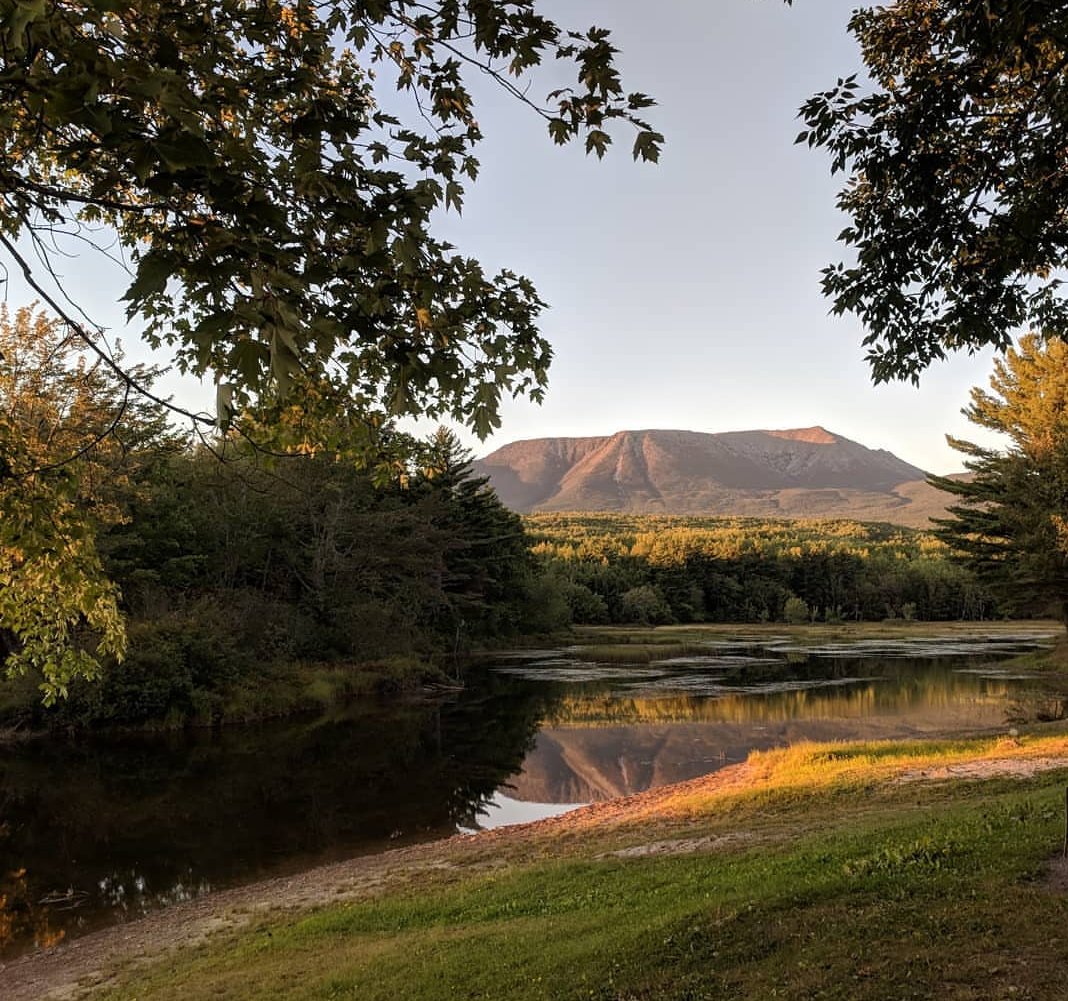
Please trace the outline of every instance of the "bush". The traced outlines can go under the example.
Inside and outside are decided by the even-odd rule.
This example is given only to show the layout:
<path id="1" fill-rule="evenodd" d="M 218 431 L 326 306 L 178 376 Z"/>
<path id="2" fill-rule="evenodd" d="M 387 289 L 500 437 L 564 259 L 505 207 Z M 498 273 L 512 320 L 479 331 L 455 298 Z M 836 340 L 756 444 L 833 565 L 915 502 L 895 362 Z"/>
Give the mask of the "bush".
<path id="1" fill-rule="evenodd" d="M 521 628 L 523 632 L 547 634 L 564 629 L 571 623 L 572 619 L 566 592 L 567 585 L 554 575 L 544 574 L 532 578 L 526 586 L 525 600 L 522 607 L 522 617 Z"/>
<path id="2" fill-rule="evenodd" d="M 596 594 L 586 585 L 570 583 L 564 586 L 564 597 L 569 608 L 572 622 L 580 624 L 604 624 L 610 621 L 608 605 L 602 597 Z"/>
<path id="3" fill-rule="evenodd" d="M 786 600 L 783 610 L 783 617 L 786 622 L 792 624 L 799 624 L 808 623 L 810 616 L 810 609 L 808 603 L 802 598 L 795 596 L 791 596 Z"/>

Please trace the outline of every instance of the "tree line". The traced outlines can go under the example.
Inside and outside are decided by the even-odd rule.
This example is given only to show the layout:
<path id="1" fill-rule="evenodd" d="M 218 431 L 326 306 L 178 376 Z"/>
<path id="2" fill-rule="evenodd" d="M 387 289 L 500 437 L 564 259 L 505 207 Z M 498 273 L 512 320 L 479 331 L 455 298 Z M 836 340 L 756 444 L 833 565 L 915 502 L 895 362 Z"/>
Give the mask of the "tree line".
<path id="1" fill-rule="evenodd" d="M 130 395 L 108 367 L 89 361 L 65 326 L 28 309 L 0 316 L 0 456 L 0 645 L 8 674 L 22 680 L 0 688 L 0 720 L 42 720 L 40 702 L 70 696 L 51 718 L 76 723 L 189 722 L 264 715 L 363 691 L 368 684 L 404 685 L 442 677 L 439 667 L 477 645 L 499 645 L 518 635 L 559 631 L 571 623 L 788 622 L 900 619 L 979 620 L 1010 614 L 1046 615 L 1063 609 L 1065 551 L 1064 342 L 1026 339 L 996 367 L 991 393 L 975 390 L 969 415 L 975 423 L 1010 435 L 1014 445 L 1002 451 L 956 443 L 970 458 L 971 478 L 935 482 L 961 499 L 931 533 L 886 524 L 594 514 L 532 515 L 524 521 L 503 506 L 451 431 L 442 429 L 426 441 L 346 415 L 335 416 L 332 449 L 305 438 L 303 409 L 244 415 L 227 431 L 197 441 L 179 434 L 150 400 Z M 256 422 L 270 420 L 280 452 L 255 445 Z M 324 675 L 301 665 L 334 665 Z"/>
<path id="2" fill-rule="evenodd" d="M 846 521 L 791 521 L 599 514 L 543 514 L 527 516 L 526 523 L 534 541 L 532 550 L 547 573 L 559 580 L 574 621 L 592 623 L 875 621 L 890 618 L 929 620 L 982 620 L 1005 614 L 988 587 L 956 559 L 950 547 L 929 533 L 897 526 Z"/>
<path id="3" fill-rule="evenodd" d="M 460 209 L 466 183 L 476 180 L 481 132 L 468 79 L 483 73 L 543 120 L 554 143 L 578 142 L 602 157 L 620 126 L 632 130 L 634 159 L 656 161 L 663 138 L 644 117 L 654 98 L 624 86 L 608 30 L 569 31 L 528 0 L 507 7 L 481 2 L 236 7 L 157 0 L 127 11 L 85 1 L 0 3 L 2 34 L 0 259 L 52 309 L 88 358 L 85 378 L 114 377 L 111 401 L 84 421 L 68 420 L 81 389 L 69 378 L 70 401 L 19 410 L 0 389 L 0 652 L 9 669 L 39 673 L 50 699 L 125 651 L 126 638 L 119 591 L 101 563 L 100 530 L 125 515 L 110 498 L 115 456 L 130 454 L 122 417 L 156 400 L 146 373 L 126 363 L 63 287 L 61 262 L 77 250 L 130 269 L 124 301 L 151 344 L 168 345 L 181 368 L 216 379 L 216 414 L 183 413 L 203 433 L 257 425 L 260 446 L 291 452 L 284 414 L 299 409 L 314 450 L 374 456 L 390 416 L 449 416 L 484 435 L 497 426 L 502 393 L 542 399 L 552 352 L 537 327 L 544 304 L 530 281 L 508 268 L 494 275 L 435 235 L 438 209 Z M 904 1 L 854 12 L 848 27 L 860 44 L 869 82 L 847 76 L 803 105 L 800 141 L 826 150 L 847 180 L 837 203 L 850 219 L 840 237 L 853 259 L 825 268 L 822 285 L 836 312 L 858 315 L 875 380 L 912 378 L 953 349 L 1010 348 L 1013 336 L 1030 326 L 1048 344 L 1068 329 L 1063 286 L 1065 189 L 1053 183 L 1068 130 L 1063 9 L 1014 1 L 985 5 Z M 662 565 L 632 569 L 629 605 L 663 599 L 675 615 L 775 615 L 814 606 L 823 615 L 923 609 L 921 583 L 878 584 L 873 561 L 843 572 L 777 570 L 739 558 L 685 574 L 692 601 L 678 599 Z M 973 568 L 1026 590 L 1064 590 L 1065 540 L 1061 480 L 1041 480 L 1042 504 L 993 526 L 981 513 L 1007 496 L 1028 499 L 1036 478 L 1057 473 L 1052 458 L 1029 453 L 997 464 L 974 452 L 983 494 L 961 495 L 960 520 L 943 532 L 973 546 Z M 398 89 L 414 98 L 405 121 L 378 106 L 369 69 L 390 66 Z M 572 609 L 587 591 L 617 616 L 615 587 L 581 582 L 572 565 L 553 569 Z M 544 62 L 570 67 L 572 84 L 539 99 L 531 77 Z M 559 612 L 561 587 L 538 584 L 547 606 Z M 1028 537 L 1024 570 L 1006 569 Z M 854 581 L 810 590 L 806 578 Z M 959 597 L 934 607 L 987 608 Z"/>

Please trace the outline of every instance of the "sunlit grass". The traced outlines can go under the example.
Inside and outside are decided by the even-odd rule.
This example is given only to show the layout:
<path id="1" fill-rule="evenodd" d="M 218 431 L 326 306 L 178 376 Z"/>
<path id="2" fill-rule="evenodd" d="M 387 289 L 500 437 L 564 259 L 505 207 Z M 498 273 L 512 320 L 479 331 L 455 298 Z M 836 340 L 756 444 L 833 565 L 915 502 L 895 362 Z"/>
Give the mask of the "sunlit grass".
<path id="1" fill-rule="evenodd" d="M 897 780 L 920 771 L 1004 759 L 1068 758 L 1068 735 L 1061 728 L 1009 739 L 811 744 L 753 755 L 745 783 L 714 779 L 657 797 L 653 807 L 607 823 L 537 829 L 519 844 L 495 848 L 498 865 L 489 873 L 458 866 L 410 877 L 367 900 L 330 907 L 301 918 L 280 918 L 172 957 L 102 995 L 108 999 L 269 998 L 429 1001 L 458 998 L 578 999 L 821 998 L 880 1001 L 916 999 L 1064 998 L 1068 958 L 1060 937 L 1068 901 L 1043 885 L 1043 866 L 1061 842 L 1064 772 L 1044 772 L 1026 781 L 905 784 Z M 664 837 L 696 837 L 720 832 L 748 833 L 721 850 L 625 857 L 610 854 L 621 846 Z"/>
<path id="2" fill-rule="evenodd" d="M 699 646 L 708 642 L 750 637 L 758 641 L 777 636 L 820 643 L 842 640 L 879 639 L 912 639 L 936 636 L 964 636 L 1030 633 L 1046 633 L 1057 637 L 1068 663 L 1068 639 L 1064 638 L 1065 625 L 1055 620 L 950 621 L 924 622 L 895 619 L 882 622 L 815 623 L 798 625 L 782 623 L 717 623 L 674 625 L 650 627 L 614 626 L 579 626 L 574 629 L 574 641 L 580 645 L 634 645 L 651 646 L 684 644 Z"/>
<path id="3" fill-rule="evenodd" d="M 750 770 L 744 787 L 686 787 L 675 796 L 668 794 L 658 806 L 661 811 L 700 814 L 721 808 L 729 801 L 741 802 L 802 793 L 810 797 L 828 790 L 847 793 L 866 792 L 881 786 L 883 796 L 892 785 L 903 778 L 917 780 L 930 773 L 966 765 L 979 767 L 983 762 L 1026 762 L 1041 759 L 1062 759 L 1068 771 L 1068 735 L 1061 732 L 1042 735 L 1001 736 L 985 738 L 908 741 L 891 740 L 842 743 L 821 743 L 803 742 L 787 747 L 749 753 Z"/>

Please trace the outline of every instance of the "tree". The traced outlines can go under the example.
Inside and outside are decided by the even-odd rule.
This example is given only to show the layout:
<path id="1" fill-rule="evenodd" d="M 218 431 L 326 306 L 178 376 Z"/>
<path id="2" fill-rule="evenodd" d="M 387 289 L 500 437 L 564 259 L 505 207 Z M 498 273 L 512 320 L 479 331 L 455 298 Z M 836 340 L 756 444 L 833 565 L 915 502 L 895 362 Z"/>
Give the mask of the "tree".
<path id="1" fill-rule="evenodd" d="M 625 592 L 621 599 L 621 613 L 623 621 L 645 625 L 655 625 L 673 622 L 670 607 L 660 593 L 652 585 L 641 585 Z"/>
<path id="2" fill-rule="evenodd" d="M 930 478 L 931 483 L 960 499 L 949 511 L 951 517 L 937 521 L 937 534 L 961 554 L 961 559 L 1011 607 L 1020 610 L 1057 608 L 1068 622 L 1068 534 L 1064 516 L 1068 513 L 1068 342 L 1053 338 L 1044 343 L 1036 335 L 1027 335 L 999 361 L 990 380 L 992 392 L 973 388 L 971 405 L 963 412 L 973 424 L 1006 435 L 1010 444 L 1001 451 L 950 438 L 950 444 L 969 458 L 966 463 L 973 476 L 969 479 Z"/>
<path id="3" fill-rule="evenodd" d="M 472 456 L 450 429 L 440 427 L 420 451 L 420 481 L 414 495 L 430 497 L 439 507 L 434 522 L 450 541 L 445 556 L 443 589 L 448 599 L 448 611 L 455 634 L 495 635 L 514 630 L 532 574 L 532 563 L 522 519 L 503 505 L 485 476 L 474 475 Z"/>
<path id="4" fill-rule="evenodd" d="M 62 695 L 73 676 L 95 676 L 101 655 L 123 656 L 126 635 L 118 605 L 118 591 L 103 570 L 95 542 L 100 529 L 123 520 L 123 500 L 130 492 L 138 455 L 151 443 L 157 448 L 171 439 L 160 413 L 142 400 L 132 399 L 128 389 L 98 362 L 92 363 L 80 354 L 80 342 L 55 321 L 26 307 L 12 316 L 0 305 L 0 658 L 7 673 L 39 672 L 46 702 Z M 133 376 L 150 386 L 151 372 L 133 367 Z"/>
<path id="5" fill-rule="evenodd" d="M 803 624 L 808 622 L 810 617 L 810 610 L 808 604 L 801 598 L 794 595 L 787 598 L 784 604 L 783 613 L 784 621 L 791 624 Z"/>
<path id="6" fill-rule="evenodd" d="M 850 76 L 807 102 L 800 111 L 806 125 L 797 140 L 828 150 L 834 171 L 848 174 L 837 204 L 851 219 L 838 238 L 855 253 L 855 262 L 834 264 L 823 271 L 823 289 L 837 314 L 854 313 L 865 325 L 868 357 L 875 381 L 917 377 L 929 364 L 954 350 L 974 350 L 990 345 L 1005 351 L 1018 331 L 1030 329 L 1051 337 L 1068 335 L 1068 304 L 1061 290 L 1061 271 L 1068 262 L 1068 171 L 1068 12 L 1063 5 L 1029 0 L 900 0 L 854 13 L 848 26 L 860 43 L 871 87 Z"/>
<path id="7" fill-rule="evenodd" d="M 113 234 L 129 262 L 128 315 L 142 319 L 149 342 L 169 345 L 183 370 L 213 375 L 218 384 L 218 421 L 224 426 L 242 405 L 308 388 L 376 423 L 389 415 L 451 415 L 484 435 L 495 426 L 502 392 L 542 397 L 551 350 L 536 328 L 542 303 L 530 281 L 507 269 L 493 276 L 431 233 L 434 212 L 461 208 L 465 183 L 478 177 L 477 145 L 482 137 L 467 76 L 484 74 L 544 119 L 553 142 L 583 141 L 587 152 L 604 155 L 613 122 L 633 126 L 635 159 L 656 160 L 662 139 L 640 116 L 653 99 L 623 89 L 608 31 L 569 32 L 537 11 L 537 0 L 333 0 L 327 3 L 151 0 L 128 7 L 101 0 L 0 0 L 0 252 L 77 335 L 136 389 L 147 389 L 110 357 L 97 332 L 77 320 L 48 282 L 56 278 L 54 241 L 65 233 L 105 254 Z M 528 96 L 531 72 L 549 59 L 570 65 L 576 80 L 538 104 Z M 386 69 L 411 100 L 413 124 L 404 122 L 379 97 Z"/>

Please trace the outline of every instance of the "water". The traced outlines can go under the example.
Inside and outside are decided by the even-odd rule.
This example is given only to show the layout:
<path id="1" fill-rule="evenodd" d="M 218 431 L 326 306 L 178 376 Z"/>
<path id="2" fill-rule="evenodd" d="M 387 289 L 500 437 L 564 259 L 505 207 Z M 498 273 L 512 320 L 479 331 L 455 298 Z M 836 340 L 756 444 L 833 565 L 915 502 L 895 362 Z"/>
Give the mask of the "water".
<path id="1" fill-rule="evenodd" d="M 784 638 L 718 640 L 680 655 L 638 665 L 589 663 L 573 648 L 508 657 L 471 677 L 466 691 L 439 703 L 382 704 L 325 718 L 222 732 L 104 740 L 37 740 L 0 748 L 0 958 L 213 890 L 403 843 L 548 816 L 582 804 L 691 778 L 744 759 L 750 750 L 806 740 L 907 737 L 1004 729 L 1016 720 L 1065 717 L 1068 701 L 1035 677 L 1000 666 L 1007 656 L 1036 645 L 1035 635 L 1008 638 L 832 645 L 806 649 Z"/>

